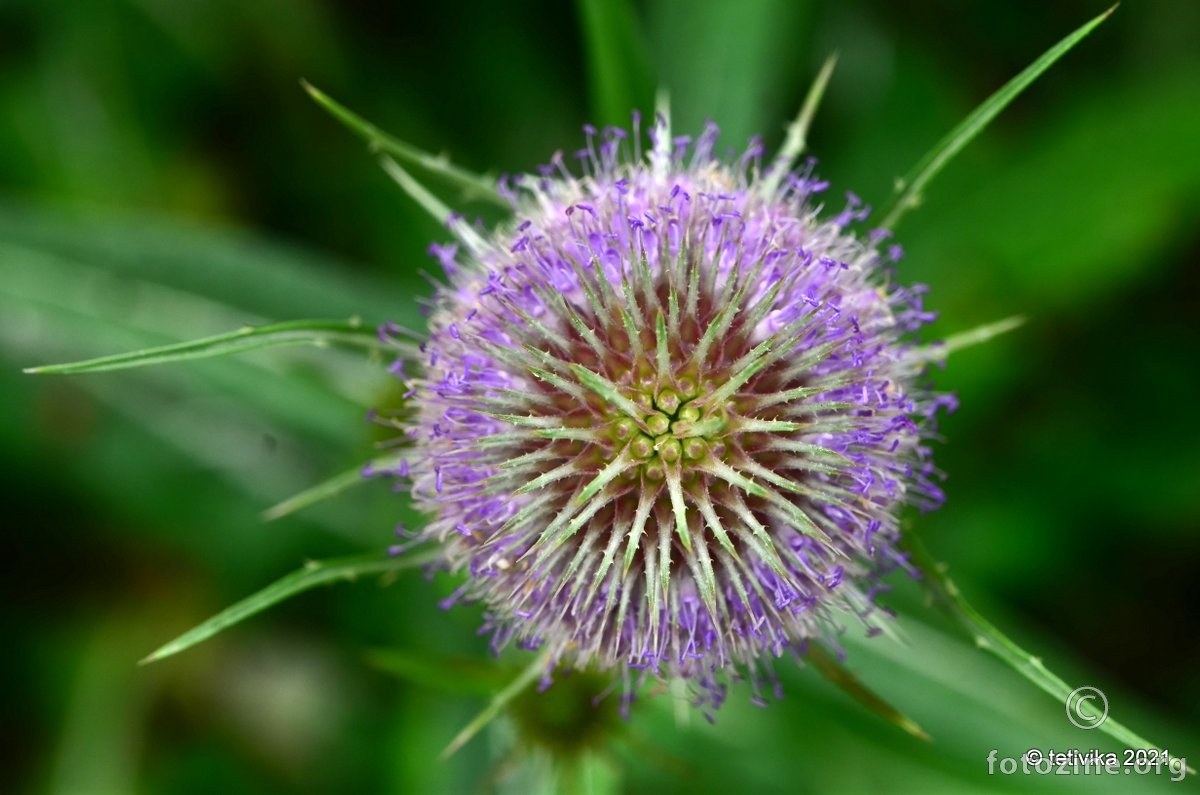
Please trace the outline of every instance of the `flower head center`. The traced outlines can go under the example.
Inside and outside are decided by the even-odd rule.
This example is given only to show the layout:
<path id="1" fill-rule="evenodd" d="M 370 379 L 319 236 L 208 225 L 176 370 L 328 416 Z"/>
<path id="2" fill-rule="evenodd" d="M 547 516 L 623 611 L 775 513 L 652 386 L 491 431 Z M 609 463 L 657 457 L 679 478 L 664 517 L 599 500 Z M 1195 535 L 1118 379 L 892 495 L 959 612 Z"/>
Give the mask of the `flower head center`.
<path id="1" fill-rule="evenodd" d="M 714 410 L 705 404 L 693 378 L 680 376 L 664 386 L 646 380 L 635 388 L 621 390 L 629 402 L 622 401 L 620 406 L 608 405 L 606 415 L 610 444 L 607 459 L 612 460 L 622 455 L 627 456 L 628 464 L 626 475 L 631 478 L 639 475 L 653 481 L 663 481 L 668 471 L 677 468 L 686 475 L 689 465 L 702 461 L 715 449 L 718 455 L 723 446 L 720 440 L 729 423 L 723 410 Z"/>

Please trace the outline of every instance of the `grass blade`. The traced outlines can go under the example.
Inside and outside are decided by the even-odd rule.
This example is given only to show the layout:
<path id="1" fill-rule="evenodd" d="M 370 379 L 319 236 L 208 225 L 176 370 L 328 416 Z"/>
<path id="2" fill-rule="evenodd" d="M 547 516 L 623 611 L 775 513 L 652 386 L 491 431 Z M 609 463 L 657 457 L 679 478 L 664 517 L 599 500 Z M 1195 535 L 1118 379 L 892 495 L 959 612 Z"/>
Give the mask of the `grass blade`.
<path id="1" fill-rule="evenodd" d="M 1113 13 L 1118 6 L 1114 6 L 1085 24 L 1055 45 L 981 104 L 930 150 L 896 186 L 896 195 L 888 209 L 883 215 L 879 226 L 893 230 L 904 214 L 920 204 L 922 191 L 931 179 L 960 151 L 1037 78 Z"/>
<path id="2" fill-rule="evenodd" d="M 933 559 L 914 532 L 910 530 L 903 537 L 902 548 L 911 554 L 913 562 L 923 574 L 923 584 L 930 593 L 938 607 L 970 633 L 977 647 L 993 653 L 1026 679 L 1064 705 L 1075 689 L 1047 669 L 1041 659 L 1026 652 L 989 622 L 967 602 L 955 584 L 946 574 L 946 567 Z M 1130 748 L 1164 751 L 1161 748 L 1141 737 L 1109 715 L 1097 728 Z M 1187 767 L 1188 773 L 1195 774 L 1195 769 Z M 1180 758 L 1172 756 L 1171 760 Z"/>
<path id="3" fill-rule="evenodd" d="M 241 315 L 236 319 L 212 328 L 212 332 L 258 318 L 348 317 L 356 314 L 375 322 L 388 319 L 411 325 L 422 321 L 412 302 L 396 302 L 395 295 L 425 284 L 406 275 L 404 282 L 372 277 L 352 262 L 299 249 L 246 232 L 165 219 L 160 215 L 144 212 L 108 212 L 83 215 L 18 207 L 0 201 L 0 288 L 7 292 L 23 284 L 49 297 L 77 296 L 83 306 L 96 303 L 95 292 L 85 289 L 94 281 L 115 278 L 136 284 L 138 291 L 168 289 L 179 295 L 194 296 Z M 139 302 L 139 315 L 157 310 L 158 295 Z M 167 331 L 188 325 L 176 322 L 167 325 Z"/>
<path id="4" fill-rule="evenodd" d="M 314 320 L 289 321 L 255 327 L 248 326 L 235 331 L 186 342 L 177 343 L 68 363 L 26 368 L 24 372 L 32 374 L 74 374 L 118 370 L 219 356 L 262 348 L 295 344 L 312 344 L 320 347 L 335 344 L 346 344 L 374 350 L 383 347 L 374 329 L 363 326 L 359 319 L 344 321 Z"/>
<path id="5" fill-rule="evenodd" d="M 439 176 L 449 183 L 462 190 L 464 200 L 484 200 L 509 209 L 509 204 L 500 196 L 492 180 L 453 165 L 446 157 L 433 155 L 386 134 L 345 107 L 306 81 L 301 81 L 303 88 L 314 100 L 338 120 L 367 140 L 372 151 L 386 153 L 405 163 L 422 168 Z"/>
<path id="6" fill-rule="evenodd" d="M 282 578 L 254 594 L 238 602 L 161 647 L 143 659 L 139 664 L 155 662 L 183 651 L 244 620 L 272 606 L 306 590 L 340 580 L 353 581 L 359 577 L 394 573 L 419 566 L 436 560 L 441 550 L 432 549 L 422 553 L 391 557 L 381 557 L 379 553 L 309 562 L 301 569 Z"/>

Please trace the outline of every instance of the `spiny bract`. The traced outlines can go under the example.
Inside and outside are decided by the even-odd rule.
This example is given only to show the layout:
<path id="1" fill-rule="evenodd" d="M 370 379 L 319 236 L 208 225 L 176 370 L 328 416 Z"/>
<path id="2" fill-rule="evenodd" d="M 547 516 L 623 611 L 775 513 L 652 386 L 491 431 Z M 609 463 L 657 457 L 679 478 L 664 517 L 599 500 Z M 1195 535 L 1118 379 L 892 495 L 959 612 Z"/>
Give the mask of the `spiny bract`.
<path id="1" fill-rule="evenodd" d="M 942 500 L 923 440 L 936 407 L 951 400 L 914 387 L 923 361 L 901 337 L 929 320 L 917 290 L 890 284 L 884 261 L 901 257 L 885 229 L 855 234 L 868 212 L 852 194 L 842 212 L 822 220 L 813 200 L 827 185 L 782 157 L 761 174 L 759 144 L 735 160 L 714 157 L 715 126 L 695 140 L 672 138 L 662 117 L 648 132 L 654 147 L 643 156 L 636 116 L 632 132 L 588 129 L 578 178 L 557 157 L 537 175 L 501 182 L 516 218 L 488 237 L 452 218 L 456 244 L 431 247 L 448 276 L 431 306 L 428 336 L 410 355 L 409 409 L 393 418 L 412 446 L 396 473 L 411 478 L 413 499 L 431 518 L 415 537 L 441 544 L 448 567 L 471 574 L 456 596 L 481 601 L 497 648 L 514 639 L 527 648 L 545 647 L 552 665 L 621 670 L 627 697 L 647 675 L 688 681 L 698 702 L 719 707 L 730 675 L 748 673 L 756 691 L 773 658 L 840 630 L 839 616 L 857 615 L 875 632 L 879 575 L 899 564 L 897 511 L 905 502 L 933 508 Z M 398 327 L 383 333 L 407 347 Z"/>

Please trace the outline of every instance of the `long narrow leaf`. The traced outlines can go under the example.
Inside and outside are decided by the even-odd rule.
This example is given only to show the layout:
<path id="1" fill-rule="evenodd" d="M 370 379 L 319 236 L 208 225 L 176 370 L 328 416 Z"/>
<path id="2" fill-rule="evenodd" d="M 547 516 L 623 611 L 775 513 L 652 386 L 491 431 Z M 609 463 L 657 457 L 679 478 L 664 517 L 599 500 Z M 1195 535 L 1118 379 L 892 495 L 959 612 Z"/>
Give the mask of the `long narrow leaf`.
<path id="1" fill-rule="evenodd" d="M 314 320 L 290 321 L 254 327 L 248 326 L 238 330 L 201 339 L 106 356 L 75 362 L 27 368 L 24 372 L 34 374 L 74 374 L 115 370 L 219 356 L 256 349 L 283 345 L 304 344 L 323 346 L 334 344 L 345 344 L 374 350 L 384 347 L 374 330 L 364 326 L 357 318 L 344 321 Z"/>
<path id="2" fill-rule="evenodd" d="M 970 633 L 977 647 L 993 653 L 1029 681 L 1062 703 L 1066 704 L 1074 689 L 1059 677 L 1047 669 L 1041 659 L 1026 652 L 989 622 L 967 602 L 953 581 L 947 576 L 945 567 L 934 560 L 917 536 L 911 530 L 903 536 L 902 545 L 924 577 L 923 583 L 941 609 Z M 1140 736 L 1109 715 L 1097 728 L 1130 748 L 1164 751 L 1159 747 Z M 1186 771 L 1195 775 L 1195 770 L 1189 766 Z M 1179 757 L 1171 756 L 1172 762 Z"/>
<path id="3" fill-rule="evenodd" d="M 925 186 L 945 165 L 989 124 L 999 113 L 1028 87 L 1031 83 L 1084 38 L 1115 11 L 1115 5 L 1063 39 L 987 99 L 930 150 L 896 186 L 896 196 L 880 223 L 883 228 L 895 228 L 905 213 L 919 205 Z"/>
<path id="4" fill-rule="evenodd" d="M 648 109 L 654 90 L 644 44 L 638 37 L 638 28 L 633 10 L 627 0 L 579 0 L 578 5 L 587 53 L 593 112 L 597 123 L 627 124 L 634 108 Z"/>
<path id="5" fill-rule="evenodd" d="M 424 169 L 439 176 L 463 191 L 463 197 L 468 200 L 480 199 L 508 208 L 508 204 L 500 195 L 492 180 L 453 165 L 446 157 L 432 155 L 385 133 L 360 117 L 306 81 L 301 81 L 303 88 L 319 104 L 338 120 L 367 140 L 371 150 L 389 154 L 401 161 Z"/>
<path id="6" fill-rule="evenodd" d="M 238 602 L 161 647 L 143 659 L 140 664 L 155 662 L 183 651 L 267 608 L 314 587 L 342 580 L 353 581 L 360 577 L 395 573 L 429 563 L 437 558 L 440 550 L 429 550 L 422 553 L 391 557 L 382 557 L 377 553 L 339 558 L 323 561 L 310 561 L 303 568 L 284 577 L 254 594 Z"/>
<path id="7" fill-rule="evenodd" d="M 688 2 L 661 0 L 637 4 L 644 9 L 646 27 L 660 85 L 670 89 L 675 115 L 675 129 L 688 132 L 701 130 L 706 119 L 714 119 L 720 126 L 723 139 L 736 149 L 742 147 L 750 138 L 772 128 L 777 121 L 778 110 L 792 93 L 799 65 L 809 61 L 796 55 L 807 51 L 813 42 L 812 30 L 820 4 L 793 0 L 692 0 Z"/>

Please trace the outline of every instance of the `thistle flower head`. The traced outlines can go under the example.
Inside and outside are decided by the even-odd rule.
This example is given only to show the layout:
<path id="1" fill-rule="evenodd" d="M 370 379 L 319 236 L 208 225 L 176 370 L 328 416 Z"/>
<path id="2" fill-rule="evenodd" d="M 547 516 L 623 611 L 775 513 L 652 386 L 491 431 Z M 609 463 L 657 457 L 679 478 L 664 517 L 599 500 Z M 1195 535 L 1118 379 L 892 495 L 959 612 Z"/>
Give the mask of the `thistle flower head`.
<path id="1" fill-rule="evenodd" d="M 470 572 L 457 596 L 484 602 L 494 643 L 544 648 L 553 664 L 623 671 L 626 694 L 646 675 L 688 680 L 700 701 L 719 706 L 730 673 L 770 674 L 770 659 L 830 635 L 848 613 L 878 628 L 874 599 L 881 574 L 899 564 L 897 512 L 905 502 L 933 508 L 942 499 L 924 446 L 928 417 L 944 402 L 913 384 L 923 366 L 902 337 L 932 318 L 921 306 L 921 291 L 892 284 L 885 266 L 901 256 L 886 230 L 861 231 L 868 210 L 851 194 L 843 210 L 823 216 L 817 201 L 826 188 L 808 165 L 795 172 L 783 161 L 762 172 L 758 144 L 734 159 L 714 156 L 715 126 L 694 140 L 670 137 L 662 119 L 648 131 L 653 147 L 643 155 L 636 117 L 633 132 L 589 129 L 577 176 L 558 155 L 540 174 L 503 182 L 516 218 L 489 235 L 452 218 L 457 243 L 431 248 L 447 273 L 431 307 L 428 336 L 412 354 L 409 411 L 395 418 L 413 447 L 402 468 L 430 522 L 416 535 L 441 545 L 449 567 Z"/>

